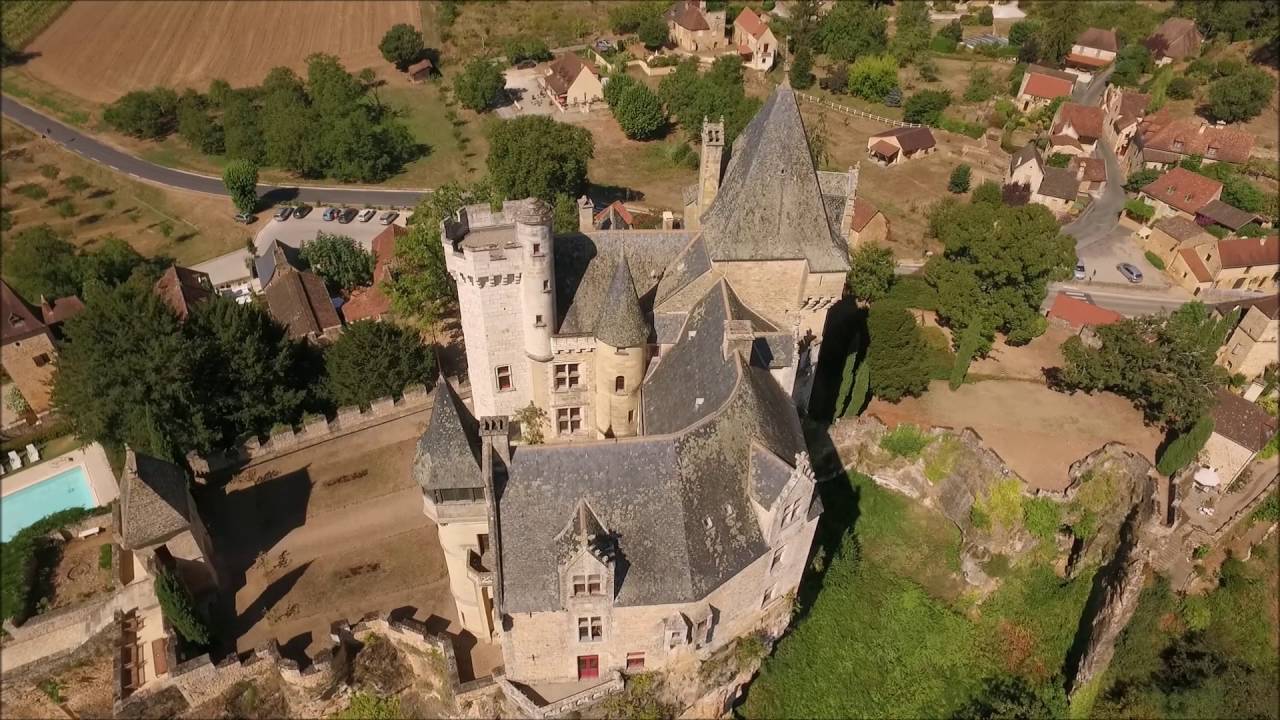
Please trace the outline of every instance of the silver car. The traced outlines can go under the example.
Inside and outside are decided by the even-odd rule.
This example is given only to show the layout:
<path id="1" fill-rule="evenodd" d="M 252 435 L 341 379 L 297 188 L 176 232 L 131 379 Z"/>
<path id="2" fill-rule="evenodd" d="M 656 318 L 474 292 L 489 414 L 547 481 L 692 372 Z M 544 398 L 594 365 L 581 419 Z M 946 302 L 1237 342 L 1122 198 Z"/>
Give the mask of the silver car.
<path id="1" fill-rule="evenodd" d="M 1136 284 L 1143 282 L 1143 274 L 1139 268 L 1132 264 L 1128 263 L 1121 263 L 1116 266 L 1117 270 L 1131 283 Z"/>
<path id="2" fill-rule="evenodd" d="M 398 217 L 400 213 L 393 211 L 385 211 L 379 218 L 379 222 L 383 225 L 391 225 Z"/>

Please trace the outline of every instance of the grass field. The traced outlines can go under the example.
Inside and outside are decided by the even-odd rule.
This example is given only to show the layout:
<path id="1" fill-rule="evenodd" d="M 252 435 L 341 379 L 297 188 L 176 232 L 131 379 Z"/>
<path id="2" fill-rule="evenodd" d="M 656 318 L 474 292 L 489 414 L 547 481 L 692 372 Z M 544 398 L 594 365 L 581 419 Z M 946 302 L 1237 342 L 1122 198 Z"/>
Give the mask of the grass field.
<path id="1" fill-rule="evenodd" d="M 421 18 L 427 44 L 439 47 L 446 67 L 462 59 L 486 55 L 502 55 L 504 40 L 518 36 L 542 39 L 550 49 L 587 42 L 608 31 L 608 6 L 618 4 L 588 0 L 512 0 L 506 1 L 480 0 L 458 3 L 459 12 L 451 27 L 444 28 L 439 20 L 439 3 L 427 1 L 421 2 Z"/>
<path id="2" fill-rule="evenodd" d="M 0 4 L 0 28 L 5 44 L 11 48 L 23 48 L 55 20 L 71 4 L 69 0 L 7 0 Z"/>

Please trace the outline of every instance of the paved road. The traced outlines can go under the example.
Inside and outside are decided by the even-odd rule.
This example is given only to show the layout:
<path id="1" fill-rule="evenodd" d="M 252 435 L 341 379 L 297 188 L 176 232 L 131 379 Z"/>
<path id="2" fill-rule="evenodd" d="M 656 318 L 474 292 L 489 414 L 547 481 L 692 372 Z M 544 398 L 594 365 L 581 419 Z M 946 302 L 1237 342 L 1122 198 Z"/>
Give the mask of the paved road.
<path id="1" fill-rule="evenodd" d="M 1118 223 L 1126 198 L 1123 186 L 1125 179 L 1115 154 L 1105 137 L 1097 140 L 1097 149 L 1103 160 L 1106 168 L 1107 180 L 1104 190 L 1100 197 L 1093 201 L 1077 219 L 1063 228 L 1063 232 L 1075 238 L 1079 249 L 1109 236 Z"/>
<path id="2" fill-rule="evenodd" d="M 1107 83 L 1115 67 L 1114 63 L 1095 76 L 1087 86 L 1073 88 L 1073 101 L 1085 105 L 1095 106 L 1099 104 Z"/>
<path id="3" fill-rule="evenodd" d="M 8 96 L 0 96 L 0 112 L 6 117 L 86 158 L 142 180 L 179 189 L 223 196 L 227 195 L 220 178 L 163 167 L 120 151 L 21 103 Z M 321 204 L 372 205 L 402 207 L 414 207 L 429 190 L 383 190 L 317 187 L 288 187 L 260 184 L 257 190 L 267 204 L 293 200 Z"/>
<path id="4" fill-rule="evenodd" d="M 1050 285 L 1044 307 L 1050 306 L 1058 293 L 1066 292 L 1104 308 L 1110 309 L 1130 317 L 1140 315 L 1170 312 L 1188 301 L 1187 294 L 1179 289 L 1157 290 L 1101 283 L 1074 282 L 1070 283 L 1054 283 Z"/>

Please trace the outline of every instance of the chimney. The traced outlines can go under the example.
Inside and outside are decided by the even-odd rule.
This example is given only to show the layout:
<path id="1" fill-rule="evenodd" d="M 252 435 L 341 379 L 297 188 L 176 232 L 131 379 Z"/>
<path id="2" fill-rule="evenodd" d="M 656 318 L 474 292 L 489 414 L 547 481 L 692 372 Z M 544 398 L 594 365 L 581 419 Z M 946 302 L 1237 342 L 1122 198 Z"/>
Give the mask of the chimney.
<path id="1" fill-rule="evenodd" d="M 479 432 L 483 448 L 490 449 L 503 460 L 504 465 L 509 464 L 511 455 L 509 438 L 508 419 L 504 416 L 484 416 L 479 419 Z"/>
<path id="2" fill-rule="evenodd" d="M 662 230 L 673 230 L 675 222 L 673 211 L 665 210 L 662 214 Z"/>
<path id="3" fill-rule="evenodd" d="M 726 360 L 730 359 L 735 353 L 740 354 L 745 361 L 750 362 L 754 337 L 750 320 L 729 319 L 725 321 L 723 354 Z"/>
<path id="4" fill-rule="evenodd" d="M 1202 135 L 1207 127 L 1207 123 L 1202 121 L 1199 126 L 1197 130 L 1197 135 Z"/>
<path id="5" fill-rule="evenodd" d="M 579 231 L 585 233 L 594 230 L 594 206 L 590 198 L 584 195 L 578 199 L 577 203 L 578 209 L 578 217 Z"/>

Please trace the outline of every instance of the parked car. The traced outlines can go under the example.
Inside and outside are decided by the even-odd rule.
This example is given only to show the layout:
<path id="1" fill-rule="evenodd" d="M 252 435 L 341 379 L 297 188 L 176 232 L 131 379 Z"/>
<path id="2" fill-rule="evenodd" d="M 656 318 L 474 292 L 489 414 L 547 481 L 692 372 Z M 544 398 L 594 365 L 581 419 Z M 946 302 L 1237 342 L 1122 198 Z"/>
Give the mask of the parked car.
<path id="1" fill-rule="evenodd" d="M 399 217 L 399 213 L 395 211 L 386 211 L 378 218 L 381 225 L 390 225 Z"/>
<path id="2" fill-rule="evenodd" d="M 325 209 L 322 215 L 322 221 L 331 221 L 338 218 L 340 213 L 340 209 L 330 207 Z"/>
<path id="3" fill-rule="evenodd" d="M 1073 276 L 1075 280 L 1084 280 L 1087 276 L 1086 267 L 1082 262 L 1075 265 Z"/>
<path id="4" fill-rule="evenodd" d="M 274 214 L 274 219 L 278 221 L 287 221 L 292 216 L 294 209 L 289 206 L 280 206 Z"/>
<path id="5" fill-rule="evenodd" d="M 256 219 L 254 216 L 248 213 L 241 212 L 235 215 L 234 218 L 237 222 L 245 224 L 252 224 Z"/>
<path id="6" fill-rule="evenodd" d="M 357 215 L 358 211 L 353 208 L 347 208 L 339 211 L 338 222 L 344 224 L 349 224 Z"/>
<path id="7" fill-rule="evenodd" d="M 293 212 L 294 217 L 300 219 L 306 217 L 312 209 L 309 205 L 302 204 L 294 207 Z"/>
<path id="8" fill-rule="evenodd" d="M 358 219 L 361 223 L 371 221 L 376 214 L 376 211 L 372 209 L 365 209 L 358 214 Z"/>
<path id="9" fill-rule="evenodd" d="M 1143 282 L 1143 274 L 1139 268 L 1132 264 L 1128 263 L 1121 263 L 1116 266 L 1118 271 L 1130 282 L 1135 284 Z"/>

